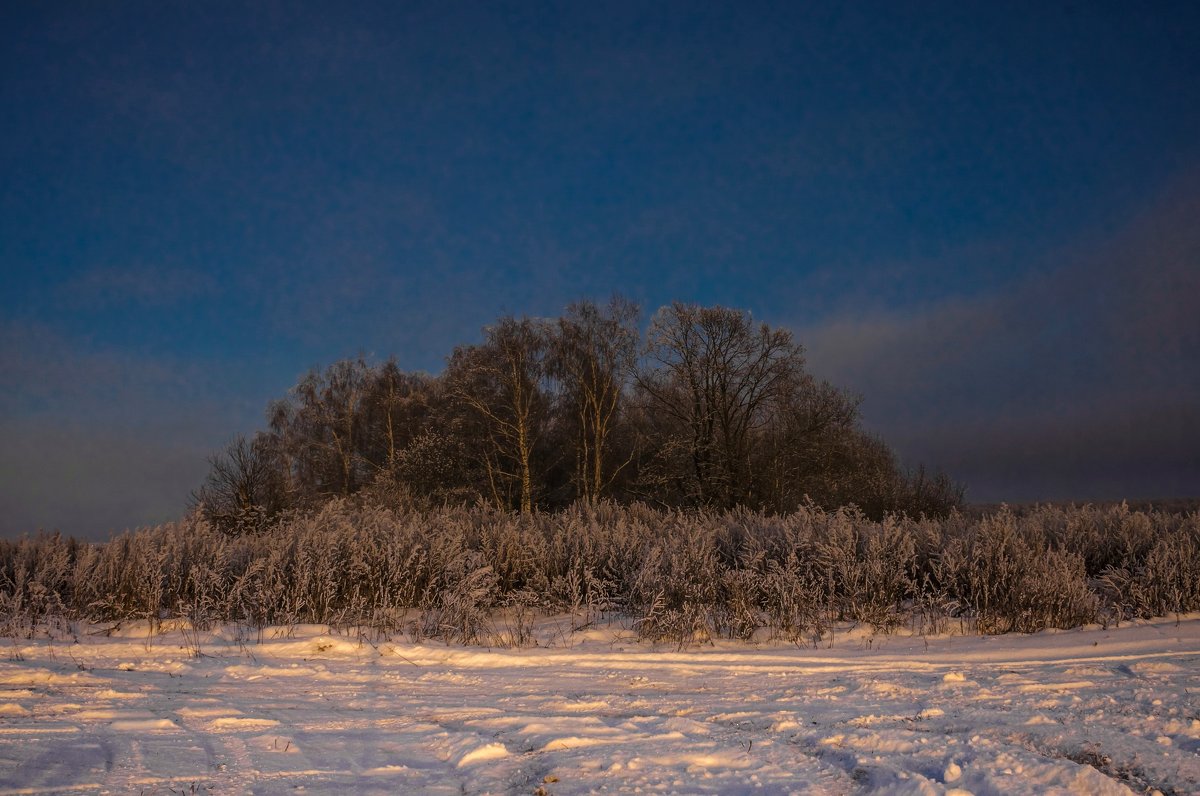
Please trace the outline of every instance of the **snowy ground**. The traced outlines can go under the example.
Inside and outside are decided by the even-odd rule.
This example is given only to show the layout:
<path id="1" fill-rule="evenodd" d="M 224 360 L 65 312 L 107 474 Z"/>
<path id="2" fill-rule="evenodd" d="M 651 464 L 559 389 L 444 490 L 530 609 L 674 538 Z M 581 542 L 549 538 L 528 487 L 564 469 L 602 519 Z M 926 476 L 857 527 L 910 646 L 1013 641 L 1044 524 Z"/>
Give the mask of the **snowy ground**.
<path id="1" fill-rule="evenodd" d="M 1200 793 L 1200 615 L 1177 621 L 1026 636 L 914 638 L 845 634 L 829 649 L 720 645 L 681 651 L 640 645 L 609 629 L 580 634 L 558 648 L 497 651 L 387 642 L 374 645 L 311 627 L 243 648 L 227 634 L 204 637 L 199 658 L 179 632 L 147 641 L 145 626 L 68 641 L 8 642 L 8 662 L 0 662 L 0 793 L 277 793 L 281 792 L 470 793 L 710 792 L 718 793 L 1145 793 Z"/>

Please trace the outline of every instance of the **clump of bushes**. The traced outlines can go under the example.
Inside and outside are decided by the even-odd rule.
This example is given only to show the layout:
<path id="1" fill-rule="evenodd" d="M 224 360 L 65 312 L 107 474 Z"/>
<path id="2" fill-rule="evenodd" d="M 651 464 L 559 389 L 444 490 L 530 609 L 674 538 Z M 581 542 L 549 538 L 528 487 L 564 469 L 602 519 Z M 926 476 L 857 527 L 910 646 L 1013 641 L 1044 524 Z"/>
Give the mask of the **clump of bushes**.
<path id="1" fill-rule="evenodd" d="M 106 543 L 85 543 L 53 533 L 0 542 L 0 634 L 26 637 L 61 622 L 187 619 L 195 629 L 228 622 L 255 628 L 302 623 L 321 623 L 465 644 L 531 644 L 530 622 L 535 614 L 573 613 L 580 628 L 602 616 L 622 616 L 646 639 L 683 645 L 714 638 L 774 638 L 802 643 L 818 639 L 836 622 L 855 621 L 885 632 L 905 624 L 934 633 L 955 623 L 980 633 L 1025 632 L 1200 610 L 1200 515 L 1133 511 L 1126 507 L 1043 507 L 1019 514 L 1006 508 L 973 520 L 956 513 L 940 520 L 891 514 L 876 522 L 852 508 L 828 513 L 811 506 L 783 515 L 747 511 L 656 510 L 641 504 L 577 504 L 555 513 L 520 514 L 481 507 L 408 511 L 337 499 L 314 510 L 286 512 L 256 532 L 233 536 L 197 512 L 172 524 L 125 533 Z"/>

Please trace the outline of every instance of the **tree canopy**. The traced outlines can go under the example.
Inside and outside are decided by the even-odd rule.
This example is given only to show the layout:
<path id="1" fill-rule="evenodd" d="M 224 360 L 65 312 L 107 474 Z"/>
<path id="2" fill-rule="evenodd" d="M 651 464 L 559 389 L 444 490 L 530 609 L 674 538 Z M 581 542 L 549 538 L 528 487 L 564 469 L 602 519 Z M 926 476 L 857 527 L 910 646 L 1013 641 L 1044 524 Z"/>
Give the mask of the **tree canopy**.
<path id="1" fill-rule="evenodd" d="M 872 516 L 892 512 L 940 515 L 961 504 L 963 490 L 942 473 L 903 472 L 888 445 L 861 428 L 858 398 L 808 373 L 803 348 L 788 330 L 757 322 L 745 310 L 675 303 L 657 310 L 642 333 L 638 306 L 619 296 L 604 305 L 581 300 L 554 320 L 507 316 L 486 327 L 480 344 L 456 346 L 442 375 L 405 372 L 393 358 L 377 365 L 351 358 L 311 372 L 268 410 L 268 428 L 250 441 L 240 437 L 212 458 L 209 476 L 192 498 L 213 520 L 233 533 L 260 526 L 278 512 L 344 497 L 420 506 L 480 503 L 523 512 L 555 509 L 577 501 L 646 502 L 667 507 L 738 508 L 787 512 L 809 502 L 828 509 L 853 504 Z"/>

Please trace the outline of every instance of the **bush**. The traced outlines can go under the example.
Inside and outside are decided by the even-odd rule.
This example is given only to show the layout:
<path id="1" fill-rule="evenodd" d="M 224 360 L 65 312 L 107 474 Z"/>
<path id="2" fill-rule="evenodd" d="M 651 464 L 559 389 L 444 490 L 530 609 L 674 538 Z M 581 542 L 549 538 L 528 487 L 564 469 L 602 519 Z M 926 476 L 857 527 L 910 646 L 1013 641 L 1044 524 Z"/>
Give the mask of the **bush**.
<path id="1" fill-rule="evenodd" d="M 54 534 L 0 542 L 0 633 L 27 636 L 61 621 L 113 622 L 186 618 L 195 629 L 232 621 L 250 628 L 306 623 L 368 628 L 381 635 L 403 632 L 463 644 L 529 643 L 532 614 L 571 612 L 580 628 L 606 612 L 621 611 L 644 638 L 683 645 L 718 637 L 748 639 L 764 635 L 801 643 L 821 636 L 836 621 L 853 621 L 884 631 L 910 620 L 937 631 L 955 618 L 983 633 L 1021 632 L 1200 610 L 1200 516 L 1131 511 L 1128 507 L 1045 507 L 1022 513 L 1005 508 L 972 521 L 956 513 L 941 519 L 888 516 L 878 523 L 851 509 L 828 513 L 810 506 L 785 516 L 751 512 L 659 511 L 643 505 L 579 504 L 555 513 L 521 515 L 484 508 L 411 509 L 338 499 L 317 508 L 283 514 L 253 535 L 230 536 L 197 512 L 176 523 L 130 532 L 103 544 L 83 543 Z"/>

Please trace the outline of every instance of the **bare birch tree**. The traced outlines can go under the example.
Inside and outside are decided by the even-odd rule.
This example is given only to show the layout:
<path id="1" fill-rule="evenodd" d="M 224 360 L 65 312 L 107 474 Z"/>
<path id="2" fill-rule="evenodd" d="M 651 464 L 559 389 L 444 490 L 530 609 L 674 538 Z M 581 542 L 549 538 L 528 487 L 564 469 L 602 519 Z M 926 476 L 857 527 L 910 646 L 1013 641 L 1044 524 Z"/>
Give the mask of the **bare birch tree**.
<path id="1" fill-rule="evenodd" d="M 424 374 L 402 371 L 393 357 L 374 369 L 367 399 L 366 442 L 365 448 L 369 451 L 368 457 L 377 469 L 391 471 L 395 469 L 400 455 L 408 445 L 424 431 L 431 409 L 432 379 Z"/>
<path id="2" fill-rule="evenodd" d="M 520 512 L 532 513 L 536 486 L 533 468 L 534 451 L 545 428 L 548 406 L 544 383 L 546 377 L 549 330 L 545 323 L 533 319 L 505 317 L 485 330 L 485 340 L 481 345 L 457 347 L 451 356 L 445 377 L 451 397 L 474 414 L 481 424 L 485 435 L 483 455 L 492 499 L 501 508 L 512 501 L 506 497 L 515 492 Z"/>
<path id="3" fill-rule="evenodd" d="M 636 325 L 640 308 L 626 299 L 615 297 L 603 309 L 590 300 L 569 305 L 565 315 L 559 319 L 552 349 L 552 372 L 562 387 L 561 406 L 574 441 L 575 453 L 574 481 L 577 497 L 590 502 L 599 500 L 628 461 L 610 462 L 613 436 L 619 422 L 626 388 L 636 362 L 639 337 Z"/>
<path id="4" fill-rule="evenodd" d="M 271 411 L 272 430 L 287 452 L 288 466 L 294 468 L 292 476 L 299 491 L 313 497 L 320 495 L 352 495 L 367 479 L 364 470 L 365 420 L 368 396 L 372 381 L 372 369 L 360 358 L 335 362 L 324 371 L 313 370 L 292 390 L 289 399 L 275 404 Z"/>

